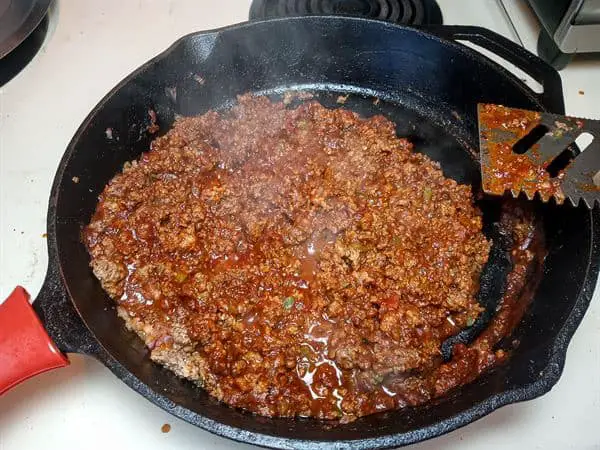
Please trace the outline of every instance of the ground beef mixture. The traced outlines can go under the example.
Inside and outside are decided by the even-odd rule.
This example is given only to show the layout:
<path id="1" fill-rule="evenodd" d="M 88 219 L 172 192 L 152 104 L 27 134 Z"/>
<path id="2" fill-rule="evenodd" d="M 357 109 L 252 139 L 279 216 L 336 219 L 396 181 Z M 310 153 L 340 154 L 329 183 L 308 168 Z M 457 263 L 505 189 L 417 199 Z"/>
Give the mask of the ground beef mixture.
<path id="1" fill-rule="evenodd" d="M 474 321 L 482 309 L 476 300 L 481 272 L 491 246 L 483 234 L 481 213 L 474 205 L 470 188 L 444 177 L 437 163 L 413 151 L 410 142 L 395 135 L 395 125 L 381 115 L 365 119 L 346 109 L 329 110 L 312 100 L 297 107 L 246 94 L 230 111 L 178 119 L 170 131 L 154 140 L 150 151 L 128 165 L 104 188 L 96 212 L 84 233 L 93 271 L 118 306 L 119 316 L 147 343 L 153 360 L 196 382 L 221 401 L 267 416 L 308 416 L 346 421 L 375 412 L 421 404 L 473 379 L 505 354 L 491 348 L 511 325 L 507 317 L 472 346 L 456 345 L 452 361 L 443 364 L 439 344 Z M 528 221 L 523 221 L 521 241 L 531 239 Z M 527 246 L 520 245 L 518 256 L 529 262 Z"/>

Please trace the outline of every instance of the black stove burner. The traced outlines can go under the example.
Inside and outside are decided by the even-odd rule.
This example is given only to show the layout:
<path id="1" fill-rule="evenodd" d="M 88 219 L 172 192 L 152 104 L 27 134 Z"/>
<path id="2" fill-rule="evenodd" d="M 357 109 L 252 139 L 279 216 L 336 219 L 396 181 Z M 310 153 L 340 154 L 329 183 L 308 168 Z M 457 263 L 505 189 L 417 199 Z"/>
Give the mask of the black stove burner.
<path id="1" fill-rule="evenodd" d="M 340 15 L 361 17 L 381 20 L 406 25 L 442 24 L 443 20 L 440 9 L 435 0 L 253 0 L 250 10 L 250 20 L 254 20 L 281 17 L 312 15 Z"/>

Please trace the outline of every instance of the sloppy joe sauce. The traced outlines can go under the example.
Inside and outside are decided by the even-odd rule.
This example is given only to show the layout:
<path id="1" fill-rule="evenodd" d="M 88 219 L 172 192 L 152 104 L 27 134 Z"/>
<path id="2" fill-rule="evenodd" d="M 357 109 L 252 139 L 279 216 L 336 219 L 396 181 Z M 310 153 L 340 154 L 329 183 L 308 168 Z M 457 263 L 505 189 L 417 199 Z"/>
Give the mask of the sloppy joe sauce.
<path id="1" fill-rule="evenodd" d="M 481 213 L 474 205 L 470 189 L 444 177 L 438 165 L 422 155 L 413 152 L 409 141 L 396 137 L 394 124 L 381 116 L 365 119 L 345 109 L 329 110 L 313 101 L 292 109 L 263 97 L 244 95 L 230 112 L 178 119 L 170 132 L 152 142 L 152 149 L 113 178 L 102 192 L 96 212 L 84 233 L 94 272 L 117 304 L 120 317 L 146 342 L 153 360 L 194 381 L 223 402 L 267 416 L 305 416 L 346 421 L 375 412 L 421 404 L 473 379 L 506 355 L 492 348 L 520 318 L 521 310 L 515 315 L 527 268 L 533 259 L 534 227 L 525 213 L 505 218 L 514 230 L 514 267 L 500 311 L 489 329 L 471 346 L 455 346 L 453 360 L 442 363 L 439 344 L 475 320 L 482 309 L 475 299 L 490 244 L 483 235 Z"/>

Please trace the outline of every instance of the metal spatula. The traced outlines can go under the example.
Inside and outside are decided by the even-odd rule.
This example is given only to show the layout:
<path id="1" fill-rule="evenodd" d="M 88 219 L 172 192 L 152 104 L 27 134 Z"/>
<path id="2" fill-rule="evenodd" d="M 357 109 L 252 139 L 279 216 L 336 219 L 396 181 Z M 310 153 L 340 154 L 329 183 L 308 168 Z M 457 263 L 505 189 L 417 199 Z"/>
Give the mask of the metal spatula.
<path id="1" fill-rule="evenodd" d="M 478 111 L 482 182 L 483 189 L 486 193 L 502 195 L 509 190 L 516 198 L 522 191 L 530 200 L 537 196 L 544 202 L 553 197 L 559 205 L 567 199 L 575 206 L 581 201 L 589 208 L 600 205 L 600 121 L 518 109 L 490 104 L 478 104 Z"/>

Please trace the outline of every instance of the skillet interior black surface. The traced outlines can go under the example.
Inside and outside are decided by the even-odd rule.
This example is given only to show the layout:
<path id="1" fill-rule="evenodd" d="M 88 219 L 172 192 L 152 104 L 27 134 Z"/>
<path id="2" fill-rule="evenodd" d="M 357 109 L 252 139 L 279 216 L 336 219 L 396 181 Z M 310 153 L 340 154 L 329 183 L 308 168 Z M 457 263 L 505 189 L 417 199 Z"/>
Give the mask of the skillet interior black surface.
<path id="1" fill-rule="evenodd" d="M 266 419 L 231 409 L 151 361 L 140 340 L 126 330 L 88 266 L 89 258 L 80 238 L 81 228 L 89 221 L 102 188 L 121 166 L 147 149 L 153 136 L 147 131 L 151 121 L 150 109 L 156 112 L 161 134 L 169 128 L 176 115 L 196 114 L 230 105 L 243 92 L 276 94 L 288 89 L 307 89 L 322 93 L 321 101 L 332 103 L 339 93 L 353 93 L 345 106 L 366 114 L 382 112 L 398 124 L 398 135 L 409 136 L 420 150 L 440 162 L 445 173 L 459 181 L 478 185 L 479 179 L 476 157 L 476 102 L 498 103 L 520 108 L 545 109 L 546 105 L 513 76 L 466 48 L 442 40 L 421 31 L 361 19 L 309 17 L 245 24 L 216 32 L 188 36 L 131 75 L 100 102 L 75 135 L 61 163 L 53 187 L 48 222 L 51 267 L 46 285 L 46 294 L 41 294 L 37 305 L 52 335 L 66 349 L 94 354 L 134 389 L 169 411 L 197 425 L 227 437 L 263 445 L 285 448 L 313 448 L 320 443 L 327 448 L 380 448 L 409 443 L 436 436 L 481 417 L 503 404 L 535 397 L 549 390 L 560 375 L 568 342 L 589 301 L 597 272 L 597 232 L 591 212 L 577 208 L 538 207 L 544 221 L 549 251 L 542 280 L 528 313 L 516 333 L 522 342 L 508 363 L 433 405 L 365 417 L 352 423 L 338 426 L 311 420 Z M 60 298 L 71 299 L 90 331 L 79 331 L 73 320 L 73 331 L 60 324 Z M 549 107 L 562 108 L 561 98 Z M 380 105 L 373 105 L 373 97 L 381 98 Z M 61 294 L 63 283 L 67 294 Z"/>

